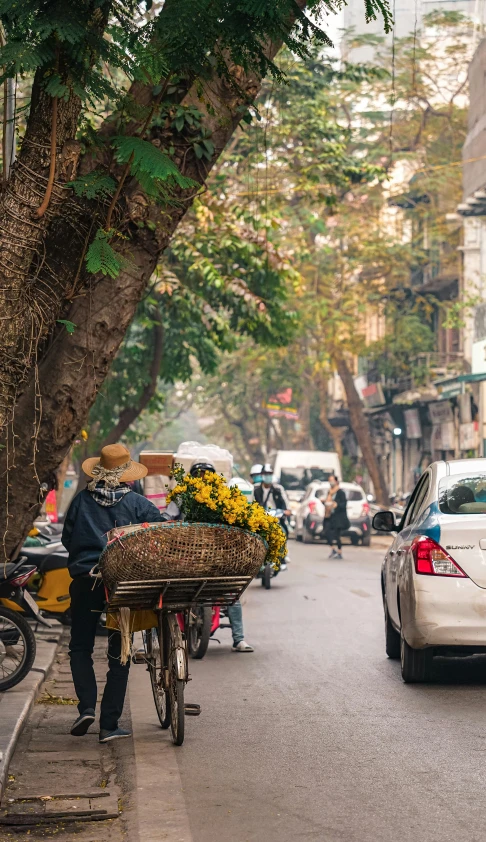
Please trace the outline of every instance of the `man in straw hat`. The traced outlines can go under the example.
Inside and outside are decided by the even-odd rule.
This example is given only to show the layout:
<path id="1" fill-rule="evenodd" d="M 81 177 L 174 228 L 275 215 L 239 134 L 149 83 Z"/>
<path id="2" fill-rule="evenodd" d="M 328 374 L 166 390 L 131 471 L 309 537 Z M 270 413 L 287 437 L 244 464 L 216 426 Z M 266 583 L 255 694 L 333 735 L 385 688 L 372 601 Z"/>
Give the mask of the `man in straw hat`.
<path id="1" fill-rule="evenodd" d="M 72 624 L 70 647 L 71 668 L 74 684 L 79 701 L 78 707 L 79 715 L 72 727 L 71 735 L 84 736 L 95 719 L 97 688 L 92 658 L 98 621 L 105 605 L 105 595 L 103 583 L 89 575 L 106 544 L 106 533 L 115 526 L 161 521 L 161 515 L 158 509 L 142 495 L 136 493 L 125 483 L 143 478 L 147 473 L 147 468 L 131 459 L 129 451 L 121 443 L 103 447 L 100 457 L 89 458 L 83 462 L 82 469 L 91 480 L 85 489 L 74 498 L 67 513 L 61 540 L 69 553 L 68 567 L 73 580 L 70 587 Z M 120 661 L 121 636 L 119 631 L 111 631 L 108 643 L 108 673 L 100 711 L 100 742 L 105 743 L 118 738 L 131 736 L 129 732 L 119 727 L 118 722 L 122 714 L 128 678 L 129 662 L 123 666 Z"/>

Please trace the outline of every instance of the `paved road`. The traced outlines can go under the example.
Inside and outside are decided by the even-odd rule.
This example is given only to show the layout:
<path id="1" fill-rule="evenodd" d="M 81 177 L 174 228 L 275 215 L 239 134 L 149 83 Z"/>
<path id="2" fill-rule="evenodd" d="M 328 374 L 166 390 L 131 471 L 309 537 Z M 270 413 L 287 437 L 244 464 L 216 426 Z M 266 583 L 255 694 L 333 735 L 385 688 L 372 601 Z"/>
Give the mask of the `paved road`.
<path id="1" fill-rule="evenodd" d="M 486 729 L 486 660 L 437 662 L 435 683 L 424 686 L 404 686 L 397 663 L 389 661 L 384 654 L 379 572 L 383 549 L 346 548 L 343 562 L 329 562 L 327 547 L 292 545 L 292 568 L 277 578 L 270 593 L 253 583 L 247 595 L 244 610 L 247 638 L 257 647 L 253 656 L 230 653 L 230 632 L 220 632 L 221 644 L 212 643 L 204 662 L 192 662 L 193 679 L 185 698 L 202 704 L 202 717 L 188 720 L 185 746 L 173 748 L 167 735 L 157 730 L 143 672 L 132 669 L 130 700 L 135 739 L 139 821 L 144 825 L 139 842 L 212 842 L 216 839 L 240 842 L 418 842 L 478 842 L 484 840 Z"/>

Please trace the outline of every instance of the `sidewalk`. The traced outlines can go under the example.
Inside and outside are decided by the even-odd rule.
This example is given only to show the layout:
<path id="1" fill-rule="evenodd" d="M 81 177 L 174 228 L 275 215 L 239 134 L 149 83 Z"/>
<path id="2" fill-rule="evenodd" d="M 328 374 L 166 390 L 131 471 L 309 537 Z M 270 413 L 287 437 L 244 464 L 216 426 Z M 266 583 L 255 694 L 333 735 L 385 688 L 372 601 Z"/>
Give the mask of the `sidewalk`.
<path id="1" fill-rule="evenodd" d="M 43 626 L 38 626 L 36 630 L 37 653 L 33 668 L 21 683 L 9 690 L 0 694 L 0 800 L 6 785 L 10 762 L 21 734 L 29 716 L 44 680 L 50 671 L 54 661 L 63 629 L 60 623 L 53 621 L 51 630 Z"/>
<path id="2" fill-rule="evenodd" d="M 127 758 L 134 749 L 130 746 L 99 745 L 97 722 L 84 738 L 75 738 L 70 735 L 70 727 L 77 715 L 77 704 L 72 683 L 67 650 L 69 635 L 66 629 L 51 674 L 42 686 L 40 695 L 17 745 L 9 770 L 8 781 L 0 812 L 0 841 L 44 839 L 53 835 L 60 842 L 72 842 L 74 837 L 81 842 L 127 842 L 124 823 L 118 819 L 126 805 L 120 784 L 124 762 L 123 752 Z M 99 689 L 102 693 L 106 669 L 106 637 L 97 638 L 94 659 Z"/>

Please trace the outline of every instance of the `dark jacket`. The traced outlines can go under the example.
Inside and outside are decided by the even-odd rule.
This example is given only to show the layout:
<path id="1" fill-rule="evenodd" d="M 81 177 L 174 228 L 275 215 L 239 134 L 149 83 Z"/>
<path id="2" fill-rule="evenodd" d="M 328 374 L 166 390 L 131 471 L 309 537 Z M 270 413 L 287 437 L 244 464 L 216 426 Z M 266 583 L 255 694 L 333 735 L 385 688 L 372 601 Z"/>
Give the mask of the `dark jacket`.
<path id="1" fill-rule="evenodd" d="M 143 496 L 131 491 L 113 506 L 102 506 L 95 501 L 89 491 L 85 489 L 74 498 L 66 514 L 62 536 L 62 542 L 69 553 L 68 565 L 70 574 L 73 578 L 87 574 L 97 562 L 107 542 L 106 533 L 115 526 L 161 521 L 161 515 L 157 507 Z"/>
<path id="2" fill-rule="evenodd" d="M 334 496 L 334 502 L 337 504 L 335 509 L 333 509 L 330 519 L 332 528 L 336 528 L 344 530 L 348 529 L 350 525 L 346 510 L 347 508 L 347 501 L 345 493 L 342 489 L 339 489 Z"/>
<path id="3" fill-rule="evenodd" d="M 288 505 L 283 488 L 278 484 L 272 484 L 271 488 L 264 488 L 263 484 L 258 484 L 254 490 L 254 498 L 256 502 L 265 507 L 267 497 L 272 490 L 277 509 L 288 510 Z"/>

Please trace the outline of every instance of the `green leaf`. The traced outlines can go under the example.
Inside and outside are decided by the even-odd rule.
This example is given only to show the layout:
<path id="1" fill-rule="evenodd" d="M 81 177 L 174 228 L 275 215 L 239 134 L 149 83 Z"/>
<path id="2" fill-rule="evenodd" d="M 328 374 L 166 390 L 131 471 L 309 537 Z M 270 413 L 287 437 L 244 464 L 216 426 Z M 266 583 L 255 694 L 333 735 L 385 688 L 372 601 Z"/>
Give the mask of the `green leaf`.
<path id="1" fill-rule="evenodd" d="M 202 147 L 198 142 L 194 143 L 194 147 L 195 153 L 197 158 L 200 159 L 203 157 L 204 151 Z"/>
<path id="2" fill-rule="evenodd" d="M 93 171 L 68 183 L 67 186 L 72 187 L 77 196 L 89 199 L 102 198 L 106 198 L 110 196 L 114 193 L 116 186 L 115 180 L 103 172 L 98 170 Z"/>
<path id="3" fill-rule="evenodd" d="M 193 188 L 199 186 L 196 182 L 182 175 L 176 165 L 166 153 L 149 142 L 137 137 L 118 136 L 113 139 L 113 145 L 116 151 L 116 158 L 121 163 L 131 161 L 131 174 L 138 179 L 142 186 L 154 195 L 156 195 L 161 184 L 166 184 L 170 188 L 176 185 L 182 189 Z"/>
<path id="4" fill-rule="evenodd" d="M 127 263 L 126 259 L 120 255 L 114 250 L 109 242 L 114 233 L 113 229 L 106 231 L 99 228 L 93 241 L 89 247 L 86 256 L 86 265 L 88 272 L 95 274 L 100 273 L 115 278 L 119 275 L 120 271 Z"/>
<path id="5" fill-rule="evenodd" d="M 56 321 L 64 326 L 68 334 L 73 334 L 77 326 L 77 325 L 72 322 L 73 321 L 62 319 L 57 319 Z"/>

